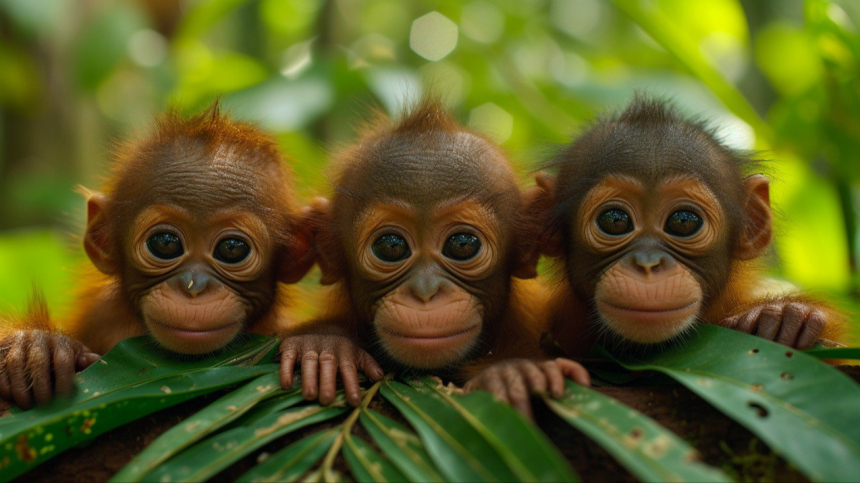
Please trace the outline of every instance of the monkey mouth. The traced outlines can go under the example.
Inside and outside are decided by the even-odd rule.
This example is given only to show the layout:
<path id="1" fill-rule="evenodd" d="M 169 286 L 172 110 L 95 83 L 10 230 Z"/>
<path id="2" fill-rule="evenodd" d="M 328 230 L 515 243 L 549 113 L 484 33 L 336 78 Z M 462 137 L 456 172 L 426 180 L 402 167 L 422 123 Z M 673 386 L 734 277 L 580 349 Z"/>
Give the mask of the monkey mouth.
<path id="1" fill-rule="evenodd" d="M 479 328 L 481 324 L 474 324 L 462 330 L 445 334 L 407 334 L 399 332 L 386 328 L 383 329 L 388 335 L 406 340 L 420 343 L 423 342 L 448 342 L 469 334 Z"/>
<path id="2" fill-rule="evenodd" d="M 202 339 L 207 339 L 212 337 L 216 337 L 235 330 L 240 324 L 239 322 L 231 322 L 211 328 L 205 329 L 191 329 L 183 327 L 177 327 L 160 321 L 155 319 L 149 319 L 151 323 L 161 329 L 171 332 L 180 338 L 193 340 Z"/>
<path id="3" fill-rule="evenodd" d="M 625 313 L 639 317 L 654 318 L 675 318 L 675 316 L 687 315 L 692 312 L 693 313 L 697 312 L 700 304 L 700 300 L 695 300 L 687 304 L 671 308 L 653 307 L 627 307 L 610 303 L 605 301 L 598 301 L 598 305 L 603 305 L 604 311 L 606 308 L 621 314 Z"/>

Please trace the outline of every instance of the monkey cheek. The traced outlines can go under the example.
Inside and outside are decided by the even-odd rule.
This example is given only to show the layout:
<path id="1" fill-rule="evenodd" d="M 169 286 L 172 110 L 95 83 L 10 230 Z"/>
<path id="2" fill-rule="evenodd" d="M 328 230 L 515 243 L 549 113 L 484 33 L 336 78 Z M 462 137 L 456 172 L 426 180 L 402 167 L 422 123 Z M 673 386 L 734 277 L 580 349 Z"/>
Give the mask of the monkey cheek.
<path id="1" fill-rule="evenodd" d="M 167 288 L 157 287 L 142 300 L 142 314 L 147 328 L 153 337 L 164 347 L 174 352 L 185 354 L 205 354 L 222 348 L 238 336 L 242 329 L 247 316 L 248 309 L 235 294 L 225 289 L 202 297 L 190 298 Z"/>

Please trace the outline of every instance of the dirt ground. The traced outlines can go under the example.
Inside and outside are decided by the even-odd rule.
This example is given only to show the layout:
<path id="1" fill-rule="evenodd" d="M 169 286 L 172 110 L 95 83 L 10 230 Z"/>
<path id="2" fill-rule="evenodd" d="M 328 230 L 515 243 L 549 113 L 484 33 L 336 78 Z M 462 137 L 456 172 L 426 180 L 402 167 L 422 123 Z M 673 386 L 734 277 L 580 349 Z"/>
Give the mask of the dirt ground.
<path id="1" fill-rule="evenodd" d="M 725 471 L 739 481 L 807 481 L 801 474 L 772 452 L 768 447 L 740 425 L 725 417 L 707 403 L 686 389 L 676 385 L 630 387 L 601 387 L 596 390 L 644 413 L 682 437 L 699 450 L 704 461 Z M 106 481 L 135 455 L 163 432 L 216 399 L 218 394 L 205 397 L 165 410 L 109 432 L 84 447 L 69 450 L 21 477 L 18 481 L 39 482 L 93 482 Z M 608 453 L 556 416 L 536 400 L 537 422 L 570 462 L 583 481 L 636 481 Z M 273 442 L 245 458 L 215 477 L 212 481 L 231 481 L 255 465 L 258 457 L 263 452 L 272 453 L 292 442 L 318 430 L 338 424 L 338 419 L 325 424 L 313 425 Z M 389 403 L 381 402 L 374 408 L 397 420 L 405 422 Z M 860 382 L 860 366 L 841 366 L 842 371 Z M 362 436 L 363 429 L 358 424 L 355 431 Z M 341 470 L 346 471 L 345 463 L 340 461 Z"/>

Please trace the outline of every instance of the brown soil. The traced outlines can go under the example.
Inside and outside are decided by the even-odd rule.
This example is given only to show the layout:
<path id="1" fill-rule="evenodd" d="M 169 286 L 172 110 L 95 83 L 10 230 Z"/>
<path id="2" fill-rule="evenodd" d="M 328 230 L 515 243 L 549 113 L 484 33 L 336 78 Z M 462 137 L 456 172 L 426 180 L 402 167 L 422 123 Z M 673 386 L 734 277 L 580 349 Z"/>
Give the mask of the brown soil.
<path id="1" fill-rule="evenodd" d="M 676 385 L 629 387 L 599 387 L 598 391 L 642 412 L 685 439 L 700 451 L 705 462 L 722 469 L 739 481 L 807 481 L 802 475 L 777 456 L 763 443 L 745 429 L 684 388 Z M 70 450 L 22 476 L 18 481 L 53 482 L 93 482 L 106 481 L 136 454 L 163 432 L 216 399 L 219 395 L 211 395 L 170 408 L 104 434 L 88 445 Z M 536 420 L 569 461 L 584 481 L 636 481 L 601 448 L 539 404 L 536 410 Z M 215 477 L 212 481 L 231 481 L 255 465 L 261 453 L 272 453 L 310 433 L 337 424 L 338 419 L 325 425 L 314 425 L 273 442 L 245 458 Z M 403 419 L 387 402 L 374 403 L 376 409 L 403 423 Z M 841 366 L 842 371 L 860 382 L 860 366 Z M 344 461 L 338 461 L 339 471 L 348 472 Z M 358 425 L 355 433 L 367 437 Z"/>

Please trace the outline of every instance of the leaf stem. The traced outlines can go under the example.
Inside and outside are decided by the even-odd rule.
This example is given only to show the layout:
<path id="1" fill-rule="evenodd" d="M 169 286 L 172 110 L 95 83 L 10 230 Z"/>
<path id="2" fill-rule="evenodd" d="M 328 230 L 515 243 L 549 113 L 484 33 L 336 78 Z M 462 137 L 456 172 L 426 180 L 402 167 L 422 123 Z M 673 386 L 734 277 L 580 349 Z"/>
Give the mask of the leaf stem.
<path id="1" fill-rule="evenodd" d="M 394 375 L 390 374 L 383 379 L 377 382 L 366 391 L 360 404 L 341 425 L 340 432 L 326 455 L 321 467 L 321 472 L 324 481 L 335 481 L 336 477 L 332 472 L 335 459 L 343 445 L 346 438 L 350 433 L 358 419 L 361 412 L 366 410 L 371 400 L 376 394 L 383 383 L 391 379 Z"/>

